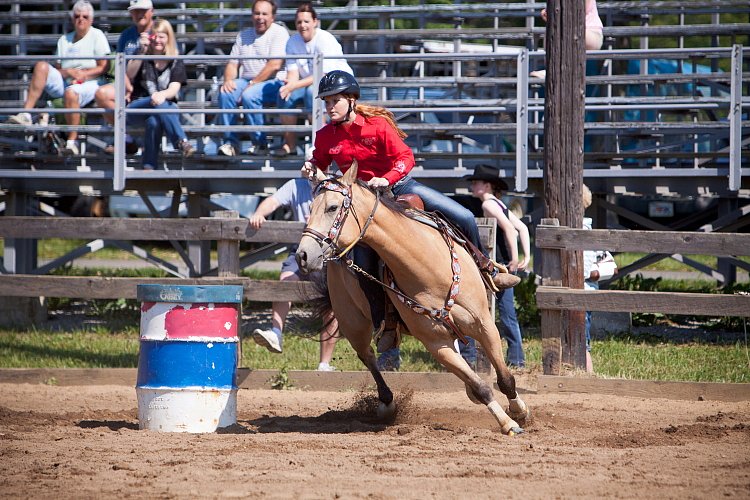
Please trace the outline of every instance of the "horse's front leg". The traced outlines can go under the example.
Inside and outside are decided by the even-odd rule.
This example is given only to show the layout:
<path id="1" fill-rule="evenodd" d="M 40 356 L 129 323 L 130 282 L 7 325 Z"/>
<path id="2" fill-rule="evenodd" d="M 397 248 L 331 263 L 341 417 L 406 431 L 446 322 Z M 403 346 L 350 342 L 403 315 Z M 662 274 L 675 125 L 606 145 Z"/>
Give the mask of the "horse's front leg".
<path id="1" fill-rule="evenodd" d="M 392 391 L 390 390 L 377 366 L 376 357 L 371 345 L 372 333 L 372 323 L 369 315 L 364 312 L 370 310 L 367 301 L 356 280 L 340 266 L 329 266 L 328 274 L 329 292 L 341 333 L 350 343 L 361 361 L 368 369 L 372 375 L 377 387 L 379 403 L 377 413 L 379 418 L 390 419 L 395 415 L 396 409 Z"/>
<path id="2" fill-rule="evenodd" d="M 354 329 L 350 329 L 346 327 L 341 327 L 341 322 L 339 319 L 339 324 L 343 335 L 347 338 L 357 354 L 358 357 L 371 373 L 376 384 L 378 393 L 379 404 L 377 412 L 379 418 L 386 419 L 392 418 L 396 409 L 392 391 L 389 388 L 377 366 L 376 357 L 371 345 L 371 329 L 369 320 L 365 323 L 360 325 Z"/>

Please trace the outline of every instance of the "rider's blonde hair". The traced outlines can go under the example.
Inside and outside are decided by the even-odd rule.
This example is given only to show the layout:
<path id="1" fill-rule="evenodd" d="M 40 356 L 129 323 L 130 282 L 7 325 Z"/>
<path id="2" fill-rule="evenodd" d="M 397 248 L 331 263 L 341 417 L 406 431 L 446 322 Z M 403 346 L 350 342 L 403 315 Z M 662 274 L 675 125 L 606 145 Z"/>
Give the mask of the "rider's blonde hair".
<path id="1" fill-rule="evenodd" d="M 377 116 L 384 118 L 394 129 L 402 140 L 409 136 L 397 125 L 395 117 L 392 112 L 382 107 L 359 103 L 355 103 L 354 109 L 355 113 L 359 114 L 366 118 Z"/>

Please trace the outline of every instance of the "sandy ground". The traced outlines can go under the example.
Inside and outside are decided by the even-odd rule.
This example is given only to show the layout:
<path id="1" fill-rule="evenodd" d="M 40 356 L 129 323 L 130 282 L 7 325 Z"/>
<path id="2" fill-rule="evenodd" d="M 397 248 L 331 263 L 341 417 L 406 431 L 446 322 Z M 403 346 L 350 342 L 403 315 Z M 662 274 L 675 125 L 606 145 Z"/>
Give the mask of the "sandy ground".
<path id="1" fill-rule="evenodd" d="M 370 393 L 239 390 L 237 424 L 219 432 L 200 435 L 152 432 L 138 429 L 135 388 L 124 386 L 64 387 L 0 383 L 0 498 L 451 498 L 750 498 L 750 402 L 678 401 L 574 394 L 526 394 L 535 415 L 525 434 L 511 438 L 501 435 L 485 408 L 469 403 L 464 393 L 398 393 L 399 412 L 394 422 L 386 424 L 373 419 L 374 396 Z"/>

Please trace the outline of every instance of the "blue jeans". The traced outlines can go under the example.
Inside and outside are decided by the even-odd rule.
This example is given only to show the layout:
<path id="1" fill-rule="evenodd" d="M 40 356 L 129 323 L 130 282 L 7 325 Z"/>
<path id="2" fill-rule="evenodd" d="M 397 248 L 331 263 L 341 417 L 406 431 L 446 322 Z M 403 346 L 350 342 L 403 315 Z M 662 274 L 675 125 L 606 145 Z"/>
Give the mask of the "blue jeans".
<path id="1" fill-rule="evenodd" d="M 590 335 L 592 316 L 592 311 L 585 311 L 585 331 L 586 345 L 586 349 L 589 353 L 591 350 L 591 335 Z"/>
<path id="2" fill-rule="evenodd" d="M 239 104 L 248 111 L 244 113 L 245 125 L 264 126 L 264 114 L 252 111 L 259 110 L 266 106 L 279 104 L 280 99 L 278 91 L 284 83 L 277 79 L 268 80 L 250 86 L 249 81 L 243 78 L 238 78 L 234 80 L 236 87 L 232 93 L 219 92 L 219 101 L 221 109 L 236 109 Z M 236 114 L 220 113 L 219 118 L 219 124 L 225 126 L 235 125 Z M 261 132 L 251 132 L 251 140 L 257 146 L 265 146 L 266 136 Z M 223 142 L 239 146 L 239 141 L 233 132 L 225 132 L 223 136 Z"/>
<path id="3" fill-rule="evenodd" d="M 525 366 L 525 358 L 522 343 L 522 336 L 515 309 L 514 300 L 514 292 L 513 288 L 507 288 L 496 293 L 496 303 L 499 311 L 500 327 L 501 334 L 505 339 L 508 345 L 506 360 L 506 364 L 520 367 Z"/>
<path id="4" fill-rule="evenodd" d="M 478 228 L 473 213 L 454 200 L 433 189 L 422 184 L 410 177 L 406 176 L 392 186 L 393 193 L 397 196 L 405 194 L 417 194 L 422 200 L 426 211 L 435 211 L 440 213 L 459 228 L 468 239 L 472 243 L 484 253 L 486 254 L 480 240 Z"/>
<path id="5" fill-rule="evenodd" d="M 292 92 L 288 99 L 284 100 L 279 98 L 278 108 L 283 109 L 302 108 L 311 112 L 313 100 L 311 86 L 307 87 L 299 88 Z"/>
<path id="6" fill-rule="evenodd" d="M 127 114 L 126 122 L 128 126 L 141 126 L 145 128 L 144 140 L 143 165 L 157 166 L 162 135 L 166 133 L 167 137 L 175 148 L 179 148 L 179 142 L 188 139 L 181 126 L 179 113 L 168 113 L 164 114 Z M 175 109 L 179 106 L 175 103 L 168 100 L 157 106 L 152 105 L 150 97 L 142 97 L 131 102 L 127 107 L 131 109 Z"/>

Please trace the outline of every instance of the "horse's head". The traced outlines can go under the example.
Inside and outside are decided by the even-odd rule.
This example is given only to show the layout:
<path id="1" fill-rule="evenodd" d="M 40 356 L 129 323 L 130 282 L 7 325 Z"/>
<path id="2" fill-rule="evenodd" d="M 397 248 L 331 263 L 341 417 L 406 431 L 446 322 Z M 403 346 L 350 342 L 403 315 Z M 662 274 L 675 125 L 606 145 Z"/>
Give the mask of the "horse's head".
<path id="1" fill-rule="evenodd" d="M 361 228 L 355 214 L 349 217 L 353 210 L 352 203 L 352 189 L 356 182 L 358 166 L 355 160 L 344 176 L 337 178 L 329 178 L 318 183 L 314 188 L 315 195 L 309 219 L 296 253 L 296 259 L 300 269 L 304 273 L 320 270 L 325 261 L 343 253 L 359 239 Z"/>

